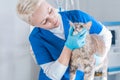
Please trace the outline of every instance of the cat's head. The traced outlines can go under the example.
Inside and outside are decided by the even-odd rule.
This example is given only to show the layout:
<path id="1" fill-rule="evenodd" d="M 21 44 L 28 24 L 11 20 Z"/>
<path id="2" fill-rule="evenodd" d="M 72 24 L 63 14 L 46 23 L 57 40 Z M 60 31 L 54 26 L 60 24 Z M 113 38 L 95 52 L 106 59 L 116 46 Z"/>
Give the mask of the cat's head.
<path id="1" fill-rule="evenodd" d="M 74 29 L 73 35 L 75 35 L 82 31 L 83 28 L 87 29 L 89 31 L 92 24 L 92 22 L 90 21 L 86 23 L 80 23 L 82 22 L 76 23 L 74 23 L 70 22 L 70 27 L 71 25 Z"/>

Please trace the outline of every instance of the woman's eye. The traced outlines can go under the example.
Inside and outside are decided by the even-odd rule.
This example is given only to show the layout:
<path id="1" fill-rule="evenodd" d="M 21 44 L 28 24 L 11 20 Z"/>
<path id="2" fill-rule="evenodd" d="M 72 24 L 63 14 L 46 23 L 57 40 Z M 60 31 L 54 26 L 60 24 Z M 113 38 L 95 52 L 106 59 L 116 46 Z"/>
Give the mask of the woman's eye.
<path id="1" fill-rule="evenodd" d="M 51 14 L 53 10 L 51 9 L 49 9 L 49 14 Z"/>
<path id="2" fill-rule="evenodd" d="M 44 20 L 42 23 L 42 25 L 45 25 L 47 22 L 47 20 Z"/>

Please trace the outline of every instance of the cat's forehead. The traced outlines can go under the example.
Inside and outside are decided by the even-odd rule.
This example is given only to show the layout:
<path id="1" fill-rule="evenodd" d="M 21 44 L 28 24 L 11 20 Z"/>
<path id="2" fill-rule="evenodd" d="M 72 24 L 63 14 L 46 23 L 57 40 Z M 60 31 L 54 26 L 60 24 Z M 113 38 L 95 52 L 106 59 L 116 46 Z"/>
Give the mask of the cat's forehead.
<path id="1" fill-rule="evenodd" d="M 85 23 L 80 22 L 76 22 L 73 24 L 78 25 L 83 25 Z"/>
<path id="2" fill-rule="evenodd" d="M 74 23 L 74 26 L 79 27 L 80 26 L 84 26 L 84 23 L 79 23 L 81 22 L 77 23 Z"/>

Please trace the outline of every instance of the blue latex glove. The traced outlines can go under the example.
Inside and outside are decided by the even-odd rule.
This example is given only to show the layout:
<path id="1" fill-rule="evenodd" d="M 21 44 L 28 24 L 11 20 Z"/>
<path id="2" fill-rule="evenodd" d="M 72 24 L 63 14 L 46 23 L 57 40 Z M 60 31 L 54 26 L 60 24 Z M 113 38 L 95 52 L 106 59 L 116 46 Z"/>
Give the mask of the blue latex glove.
<path id="1" fill-rule="evenodd" d="M 87 32 L 87 29 L 83 28 L 83 30 L 79 33 L 76 35 L 72 35 L 74 30 L 73 27 L 70 27 L 70 28 L 67 40 L 65 43 L 65 46 L 71 50 L 75 50 L 74 49 L 83 47 L 85 44 L 85 40 Z"/>

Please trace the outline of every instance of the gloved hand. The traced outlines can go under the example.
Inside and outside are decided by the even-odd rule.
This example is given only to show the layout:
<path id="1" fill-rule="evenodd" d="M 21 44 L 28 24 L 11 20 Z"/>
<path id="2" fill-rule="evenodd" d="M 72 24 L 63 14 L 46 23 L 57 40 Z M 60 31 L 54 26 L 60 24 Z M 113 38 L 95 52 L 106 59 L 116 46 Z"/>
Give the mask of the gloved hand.
<path id="1" fill-rule="evenodd" d="M 74 49 L 83 47 L 85 44 L 85 40 L 87 32 L 87 29 L 83 28 L 82 32 L 81 32 L 76 35 L 72 35 L 74 30 L 73 27 L 70 27 L 70 28 L 67 40 L 65 43 L 65 46 L 71 50 L 75 50 Z"/>

